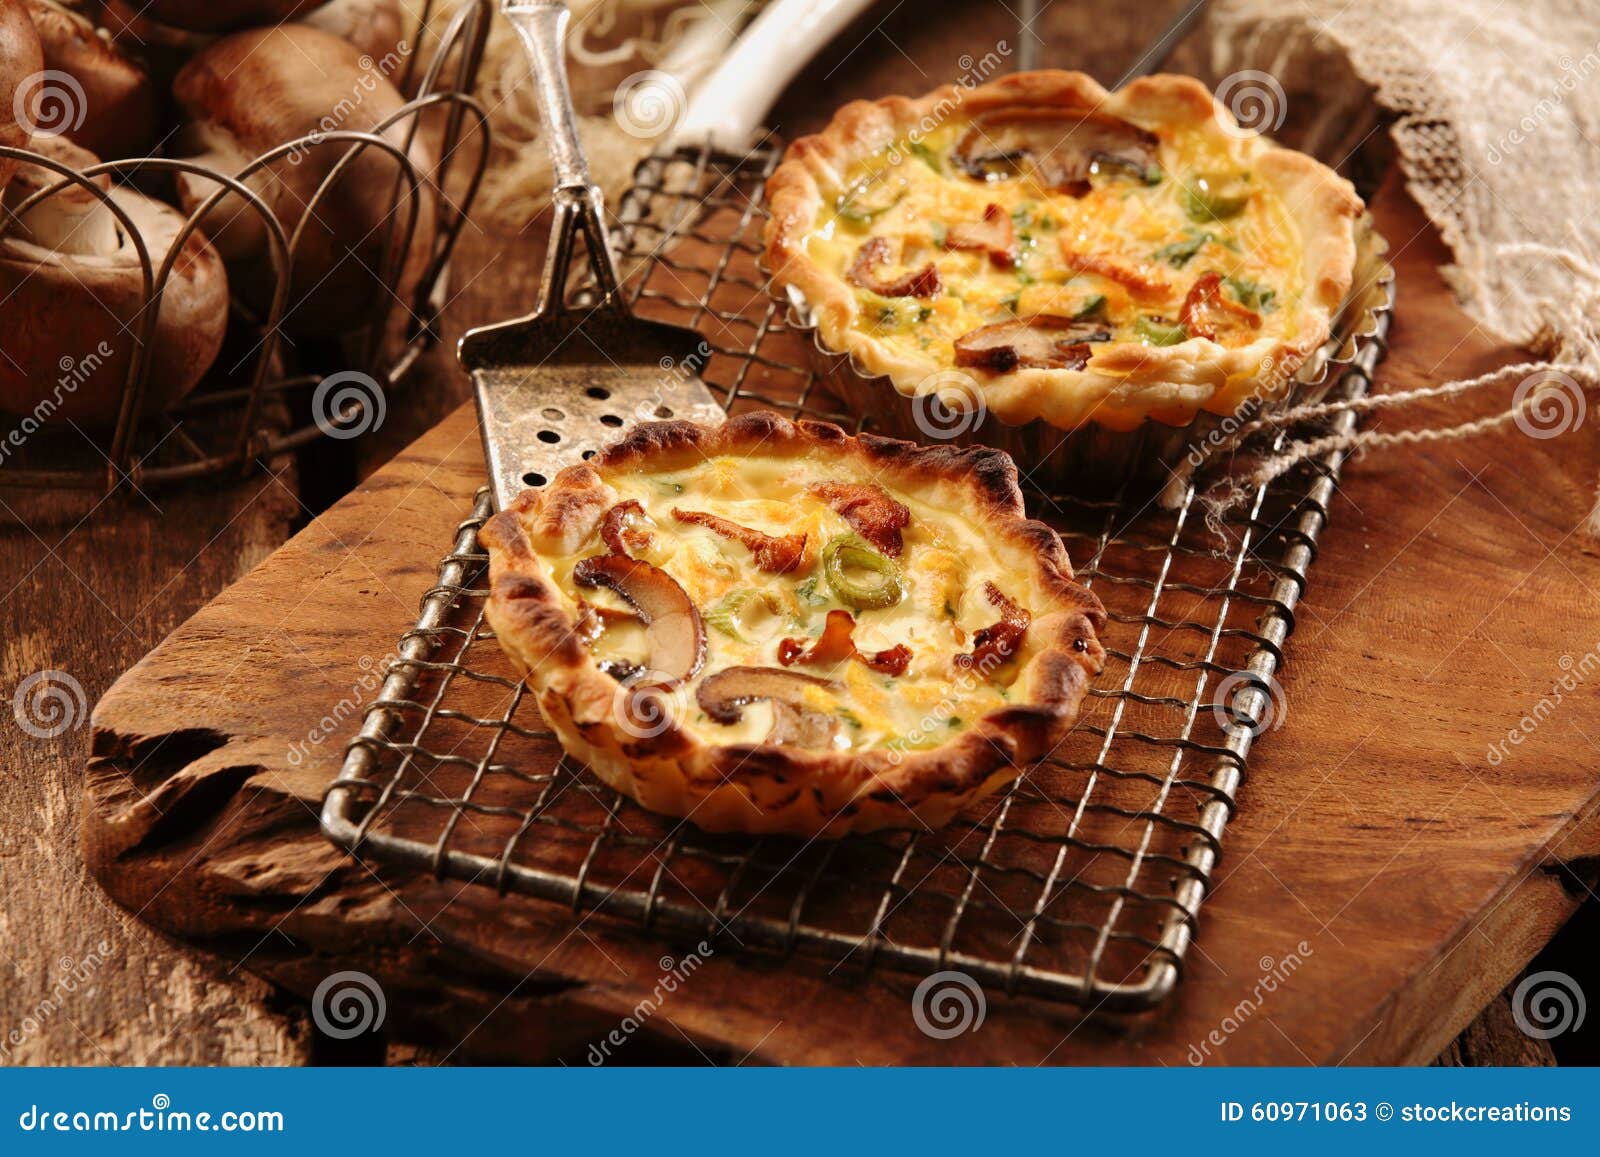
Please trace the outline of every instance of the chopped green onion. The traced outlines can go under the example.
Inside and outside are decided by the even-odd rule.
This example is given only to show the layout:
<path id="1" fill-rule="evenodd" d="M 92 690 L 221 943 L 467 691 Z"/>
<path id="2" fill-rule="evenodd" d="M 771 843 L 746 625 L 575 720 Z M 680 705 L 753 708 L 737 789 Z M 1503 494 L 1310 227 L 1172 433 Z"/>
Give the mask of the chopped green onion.
<path id="1" fill-rule="evenodd" d="M 1275 306 L 1276 290 L 1241 275 L 1223 277 L 1223 284 L 1230 288 L 1238 302 L 1248 308 L 1269 313 Z"/>
<path id="2" fill-rule="evenodd" d="M 894 194 L 887 202 L 875 205 L 868 203 L 868 195 L 882 178 L 882 174 L 871 174 L 859 180 L 836 199 L 835 208 L 836 216 L 848 222 L 859 225 L 868 225 L 883 213 L 896 206 L 905 195 L 904 187 Z"/>
<path id="3" fill-rule="evenodd" d="M 1181 268 L 1198 253 L 1205 244 L 1215 239 L 1211 232 L 1191 230 L 1185 238 L 1165 245 L 1155 250 L 1153 257 L 1176 268 Z"/>
<path id="4" fill-rule="evenodd" d="M 1201 224 L 1222 220 L 1236 216 L 1246 207 L 1250 198 L 1250 192 L 1226 192 L 1223 188 L 1224 181 L 1216 177 L 1202 175 L 1196 177 L 1192 183 L 1183 186 L 1181 195 L 1186 213 L 1191 220 Z"/>
<path id="5" fill-rule="evenodd" d="M 1157 346 L 1171 346 L 1187 340 L 1189 336 L 1184 326 L 1180 324 L 1169 323 L 1157 318 L 1142 315 L 1135 320 L 1135 332 L 1147 344 Z"/>
<path id="6" fill-rule="evenodd" d="M 715 605 L 705 611 L 703 617 L 706 624 L 741 643 L 749 643 L 742 630 L 744 612 L 754 599 L 775 614 L 781 611 L 781 605 L 771 592 L 745 588 L 730 591 Z"/>
<path id="7" fill-rule="evenodd" d="M 914 141 L 909 144 L 910 152 L 924 162 L 936 173 L 943 174 L 943 168 L 939 157 L 930 147 L 919 141 Z"/>
<path id="8" fill-rule="evenodd" d="M 849 608 L 860 610 L 885 608 L 898 604 L 904 596 L 901 571 L 894 561 L 872 548 L 864 539 L 852 534 L 833 539 L 823 550 L 822 558 L 824 574 L 836 597 Z M 867 572 L 868 577 L 864 579 L 851 575 L 850 571 Z"/>
<path id="9" fill-rule="evenodd" d="M 1087 298 L 1077 311 L 1072 316 L 1072 320 L 1086 320 L 1103 313 L 1106 302 L 1105 294 L 1093 294 Z"/>

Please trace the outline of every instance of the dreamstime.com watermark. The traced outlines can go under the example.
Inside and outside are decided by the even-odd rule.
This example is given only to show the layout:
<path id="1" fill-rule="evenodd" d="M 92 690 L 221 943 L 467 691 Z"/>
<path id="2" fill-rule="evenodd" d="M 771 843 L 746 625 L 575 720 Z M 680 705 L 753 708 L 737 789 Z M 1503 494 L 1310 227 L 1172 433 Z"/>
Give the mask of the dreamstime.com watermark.
<path id="1" fill-rule="evenodd" d="M 1545 97 L 1541 98 L 1527 115 L 1489 147 L 1485 157 L 1491 166 L 1497 166 L 1529 139 L 1565 105 L 1569 96 L 1585 81 L 1600 69 L 1600 44 L 1597 44 L 1576 61 L 1570 54 L 1563 54 L 1558 61 L 1560 74 Z"/>
<path id="2" fill-rule="evenodd" d="M 661 972 L 650 994 L 642 998 L 627 1016 L 599 1042 L 590 1045 L 587 1058 L 591 1066 L 598 1067 L 610 1059 L 614 1050 L 620 1048 L 652 1017 L 658 1012 L 668 997 L 677 992 L 714 953 L 708 941 L 702 940 L 695 946 L 694 950 L 675 960 L 672 956 L 663 956 L 658 963 Z"/>
<path id="3" fill-rule="evenodd" d="M 1510 753 L 1511 748 L 1519 746 L 1553 715 L 1567 695 L 1574 693 L 1600 670 L 1600 641 L 1575 661 L 1570 654 L 1562 654 L 1557 664 L 1563 673 L 1551 685 L 1550 691 L 1539 699 L 1518 721 L 1517 726 L 1507 730 L 1505 737 L 1490 743 L 1485 756 L 1490 766 L 1499 766 Z"/>
<path id="4" fill-rule="evenodd" d="M 33 1103 L 18 1116 L 18 1128 L 25 1133 L 185 1133 L 196 1132 L 251 1133 L 255 1132 L 282 1133 L 286 1128 L 283 1112 L 274 1110 L 224 1110 L 220 1112 L 172 1110 L 170 1097 L 163 1092 L 152 1096 L 150 1106 L 122 1112 L 106 1110 L 59 1110 Z"/>
<path id="5" fill-rule="evenodd" d="M 12 106 L 13 121 L 35 137 L 52 138 L 75 132 L 83 126 L 88 113 L 88 103 L 84 89 L 79 81 L 69 73 L 57 70 L 45 70 L 26 77 L 14 90 Z"/>
<path id="6" fill-rule="evenodd" d="M 82 726 L 90 714 L 87 696 L 80 682 L 67 671 L 47 669 L 33 673 L 19 682 L 12 696 L 13 715 L 19 727 L 27 734 L 37 739 L 53 739 Z"/>
<path id="7" fill-rule="evenodd" d="M 1543 971 L 1526 976 L 1514 989 L 1511 1001 L 1514 1021 L 1519 1029 L 1530 1038 L 1545 1040 L 1582 1028 L 1586 1015 L 1586 1001 L 1582 988 L 1572 976 L 1558 971 Z"/>
<path id="8" fill-rule="evenodd" d="M 1199 1066 L 1211 1057 L 1214 1049 L 1220 1048 L 1262 1008 L 1268 998 L 1290 979 L 1314 953 L 1310 942 L 1301 940 L 1294 950 L 1279 957 L 1263 956 L 1258 963 L 1260 974 L 1252 989 L 1199 1043 L 1191 1045 L 1186 1056 L 1190 1065 Z"/>
<path id="9" fill-rule="evenodd" d="M 313 1022 L 323 1034 L 333 1039 L 348 1040 L 367 1033 L 380 1031 L 386 1018 L 387 1006 L 385 995 L 379 981 L 366 973 L 354 969 L 335 973 L 325 978 L 312 993 L 311 1009 Z"/>
<path id="10" fill-rule="evenodd" d="M 940 98 L 928 113 L 924 114 L 903 138 L 903 143 L 915 152 L 926 138 L 949 120 L 964 104 L 969 93 L 1005 66 L 1013 51 L 1007 40 L 997 40 L 994 48 L 980 57 L 964 54 L 958 58 L 957 65 L 962 71 L 953 83 L 951 93 Z M 907 158 L 901 150 L 902 141 L 896 141 L 889 149 L 886 160 L 890 166 L 898 165 Z"/>
<path id="11" fill-rule="evenodd" d="M 980 1030 L 986 1018 L 986 997 L 980 984 L 969 974 L 956 970 L 946 970 L 931 974 L 917 985 L 912 998 L 912 1018 L 917 1027 L 924 1035 L 937 1040 L 946 1040 Z"/>
<path id="12" fill-rule="evenodd" d="M 58 364 L 60 374 L 50 394 L 40 399 L 29 413 L 0 440 L 0 464 L 17 451 L 59 410 L 65 399 L 71 396 L 114 355 L 115 350 L 109 343 L 102 341 L 91 352 L 79 359 L 63 355 Z"/>
<path id="13" fill-rule="evenodd" d="M 62 956 L 49 991 L 0 1039 L 0 1055 L 9 1063 L 13 1058 L 13 1052 L 41 1033 L 72 996 L 90 984 L 111 957 L 113 947 L 108 941 L 102 940 L 81 958 Z"/>
<path id="14" fill-rule="evenodd" d="M 392 79 L 412 53 L 413 49 L 409 42 L 403 39 L 397 42 L 395 49 L 376 60 L 369 54 L 363 54 L 358 62 L 362 72 L 351 86 L 350 95 L 344 97 L 325 115 L 319 119 L 317 132 L 309 135 L 306 141 L 292 149 L 285 158 L 290 165 L 297 165 L 303 162 L 311 150 L 321 144 L 325 135 L 339 131 L 378 88 L 381 81 Z"/>
<path id="15" fill-rule="evenodd" d="M 292 767 L 300 767 L 312 750 L 320 746 L 339 731 L 343 725 L 361 710 L 381 686 L 390 668 L 399 661 L 398 655 L 393 652 L 376 662 L 369 656 L 362 656 L 358 661 L 358 667 L 364 672 L 351 686 L 348 694 L 342 698 L 312 727 L 307 731 L 305 739 L 291 742 L 286 759 Z"/>
<path id="16" fill-rule="evenodd" d="M 387 415 L 386 393 L 377 380 L 365 372 L 350 370 L 329 375 L 319 382 L 312 396 L 312 411 L 314 423 L 327 436 L 336 440 L 349 440 L 381 428 Z"/>
<path id="17" fill-rule="evenodd" d="M 983 686 L 995 670 L 1010 660 L 1011 656 L 998 650 L 984 649 L 971 668 L 960 669 L 949 684 L 949 692 L 914 725 L 892 741 L 885 748 L 887 761 L 891 767 L 899 766 L 909 752 L 941 742 L 949 729 L 960 725 L 959 706 Z"/>

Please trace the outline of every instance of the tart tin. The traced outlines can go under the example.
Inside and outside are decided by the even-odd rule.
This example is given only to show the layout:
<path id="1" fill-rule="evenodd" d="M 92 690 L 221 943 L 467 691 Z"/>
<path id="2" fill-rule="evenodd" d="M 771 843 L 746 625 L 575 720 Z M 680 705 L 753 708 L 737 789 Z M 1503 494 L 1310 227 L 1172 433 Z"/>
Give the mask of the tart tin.
<path id="1" fill-rule="evenodd" d="M 806 347 L 819 380 L 840 397 L 849 413 L 871 431 L 918 442 L 949 441 L 959 445 L 984 445 L 1008 451 L 1029 483 L 1039 488 L 1068 487 L 1088 493 L 1153 492 L 1192 475 L 1209 450 L 1224 443 L 1244 421 L 1290 406 L 1319 402 L 1366 343 L 1377 339 L 1381 317 L 1391 309 L 1393 271 L 1385 259 L 1388 243 L 1373 229 L 1369 216 L 1359 225 L 1353 288 L 1334 320 L 1332 336 L 1297 370 L 1290 389 L 1261 409 L 1248 398 L 1234 414 L 1220 415 L 1202 411 L 1186 425 L 1174 426 L 1151 419 L 1130 431 L 1112 430 L 1091 421 L 1067 431 L 1038 418 L 1022 424 L 1006 423 L 973 402 L 951 379 L 979 380 L 956 368 L 929 376 L 950 391 L 943 402 L 935 392 L 912 396 L 901 393 L 889 376 L 865 371 L 853 357 L 826 348 L 809 305 L 795 288 L 787 287 L 788 323 L 807 337 Z"/>

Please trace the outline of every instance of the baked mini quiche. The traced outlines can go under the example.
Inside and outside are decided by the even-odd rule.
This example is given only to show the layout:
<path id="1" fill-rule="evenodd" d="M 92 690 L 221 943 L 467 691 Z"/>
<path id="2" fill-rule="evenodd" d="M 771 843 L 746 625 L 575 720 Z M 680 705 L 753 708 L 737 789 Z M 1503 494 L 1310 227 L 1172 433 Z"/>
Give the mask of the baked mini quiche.
<path id="1" fill-rule="evenodd" d="M 1040 420 L 1067 431 L 1089 422 L 1125 432 L 1148 420 L 1184 426 L 1202 411 L 1227 415 L 1253 394 L 1284 394 L 1295 370 L 1323 341 L 1352 284 L 1361 202 L 1349 183 L 1318 162 L 1241 128 L 1198 80 L 1169 74 L 1142 78 L 1113 93 L 1078 72 L 1021 73 L 974 88 L 945 87 L 917 100 L 898 98 L 847 104 L 821 134 L 797 140 L 770 180 L 765 262 L 778 289 L 797 296 L 814 319 L 821 345 L 908 397 L 947 387 L 957 373 L 976 384 L 988 414 L 1012 425 Z"/>
<path id="2" fill-rule="evenodd" d="M 1025 517 L 1015 467 L 1005 454 L 987 449 L 927 448 L 758 411 L 713 428 L 680 421 L 641 424 L 619 443 L 521 497 L 480 531 L 491 562 L 487 618 L 564 748 L 612 786 L 652 810 L 689 819 L 702 829 L 830 837 L 887 827 L 937 827 L 1050 751 L 1069 728 L 1104 654 L 1096 635 L 1105 617 L 1097 598 L 1077 582 L 1057 533 Z"/>

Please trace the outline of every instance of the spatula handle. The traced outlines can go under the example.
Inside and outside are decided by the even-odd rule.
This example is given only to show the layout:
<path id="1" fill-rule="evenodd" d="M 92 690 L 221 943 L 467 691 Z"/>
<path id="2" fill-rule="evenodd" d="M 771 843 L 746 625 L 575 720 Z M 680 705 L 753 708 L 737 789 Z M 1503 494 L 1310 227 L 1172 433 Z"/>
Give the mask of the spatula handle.
<path id="1" fill-rule="evenodd" d="M 521 37 L 530 63 L 543 132 L 554 175 L 552 201 L 554 221 L 538 309 L 541 313 L 561 296 L 578 232 L 585 234 L 588 256 L 602 299 L 616 309 L 625 309 L 618 287 L 619 278 L 604 218 L 602 189 L 592 182 L 580 143 L 565 65 L 564 40 L 570 13 L 565 3 L 554 0 L 502 0 L 501 11 Z"/>
<path id="2" fill-rule="evenodd" d="M 564 44 L 570 13 L 566 5 L 558 0 L 502 0 L 501 11 L 521 38 L 532 70 L 536 100 L 555 179 L 555 187 L 586 187 L 591 183 L 588 167 L 579 142 L 575 112 L 565 69 Z"/>

